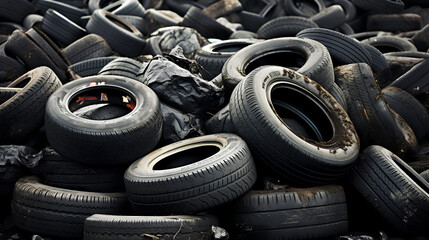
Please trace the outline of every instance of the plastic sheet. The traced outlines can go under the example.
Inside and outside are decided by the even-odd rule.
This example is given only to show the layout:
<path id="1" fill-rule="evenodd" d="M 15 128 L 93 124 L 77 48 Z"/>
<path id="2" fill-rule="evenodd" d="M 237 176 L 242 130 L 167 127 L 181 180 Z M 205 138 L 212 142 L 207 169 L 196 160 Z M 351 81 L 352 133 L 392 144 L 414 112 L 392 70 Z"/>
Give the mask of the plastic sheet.
<path id="1" fill-rule="evenodd" d="M 27 146 L 13 145 L 2 145 L 0 148 L 0 166 L 6 166 L 7 164 L 11 164 L 17 166 L 24 166 L 28 168 L 31 168 L 35 167 L 43 156 L 41 151 L 39 152 L 32 148 Z"/>

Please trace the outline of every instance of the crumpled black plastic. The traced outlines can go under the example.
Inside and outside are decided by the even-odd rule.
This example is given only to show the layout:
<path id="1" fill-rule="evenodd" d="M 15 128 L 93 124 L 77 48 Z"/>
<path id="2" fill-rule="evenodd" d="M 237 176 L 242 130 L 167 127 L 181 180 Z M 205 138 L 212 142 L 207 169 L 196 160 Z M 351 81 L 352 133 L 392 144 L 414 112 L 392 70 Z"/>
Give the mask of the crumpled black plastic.
<path id="1" fill-rule="evenodd" d="M 158 96 L 162 101 L 179 110 L 196 115 L 198 117 L 202 117 L 208 112 L 213 113 L 217 112 L 225 100 L 223 89 L 218 87 L 212 83 L 204 80 L 194 75 L 189 71 L 180 67 L 175 63 L 162 56 L 157 56 L 148 63 L 150 64 L 138 74 L 138 80 L 149 86 Z"/>
<path id="2" fill-rule="evenodd" d="M 41 150 L 40 152 L 28 146 L 14 145 L 2 145 L 0 148 L 0 166 L 5 166 L 11 164 L 17 166 L 24 166 L 28 168 L 32 168 L 35 167 L 43 156 Z"/>
<path id="3" fill-rule="evenodd" d="M 161 107 L 163 118 L 163 127 L 162 138 L 163 142 L 167 143 L 171 143 L 179 141 L 188 138 L 196 137 L 204 135 L 201 125 L 201 120 L 197 118 L 191 114 L 186 114 L 165 104 L 161 103 Z"/>

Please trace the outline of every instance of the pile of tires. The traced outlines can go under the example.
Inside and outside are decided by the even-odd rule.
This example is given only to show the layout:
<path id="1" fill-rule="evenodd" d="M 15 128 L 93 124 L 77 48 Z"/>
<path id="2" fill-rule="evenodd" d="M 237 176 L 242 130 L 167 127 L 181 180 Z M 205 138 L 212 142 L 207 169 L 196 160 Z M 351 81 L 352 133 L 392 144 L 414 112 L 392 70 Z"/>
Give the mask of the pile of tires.
<path id="1" fill-rule="evenodd" d="M 429 238 L 426 227 L 429 220 L 428 146 L 429 140 L 429 39 L 428 4 L 422 1 L 400 0 L 283 0 L 219 0 L 213 1 L 103 0 L 0 0 L 0 230 L 0 238 L 27 239 L 209 239 L 377 239 L 357 232 L 380 232 L 400 238 Z"/>

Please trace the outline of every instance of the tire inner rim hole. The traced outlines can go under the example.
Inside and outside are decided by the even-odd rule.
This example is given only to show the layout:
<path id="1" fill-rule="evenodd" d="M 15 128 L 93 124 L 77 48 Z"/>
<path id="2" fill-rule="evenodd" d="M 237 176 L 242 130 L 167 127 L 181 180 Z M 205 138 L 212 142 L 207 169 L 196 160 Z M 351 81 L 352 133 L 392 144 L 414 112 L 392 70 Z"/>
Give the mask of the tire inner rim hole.
<path id="1" fill-rule="evenodd" d="M 312 96 L 310 96 L 300 90 L 286 86 L 275 86 L 271 92 L 271 102 L 273 106 L 278 118 L 290 129 L 299 136 L 319 142 L 326 142 L 333 138 L 334 131 L 330 119 L 320 105 L 316 103 Z"/>
<path id="2" fill-rule="evenodd" d="M 285 50 L 272 53 L 268 53 L 255 58 L 245 68 L 245 74 L 248 75 L 252 71 L 257 68 L 261 66 L 268 65 L 272 65 L 285 67 L 293 69 L 298 69 L 302 67 L 306 62 L 305 56 L 297 51 L 289 50 Z"/>
<path id="3" fill-rule="evenodd" d="M 134 96 L 126 91 L 118 88 L 108 87 L 92 87 L 80 91 L 70 98 L 68 105 L 70 111 L 77 116 L 88 119 L 97 120 L 107 120 L 117 118 L 125 115 L 133 111 L 136 105 L 136 100 Z"/>
<path id="4" fill-rule="evenodd" d="M 393 46 L 381 45 L 379 46 L 373 46 L 376 48 L 381 52 L 384 53 L 395 52 L 402 51 L 402 50 L 398 48 Z"/>
<path id="5" fill-rule="evenodd" d="M 219 52 L 232 53 L 236 52 L 249 45 L 251 45 L 248 43 L 236 43 L 232 45 L 226 45 L 217 47 L 212 50 L 215 52 Z"/>
<path id="6" fill-rule="evenodd" d="M 215 154 L 220 151 L 219 147 L 210 145 L 201 146 L 195 147 L 176 153 L 164 158 L 154 165 L 153 170 L 163 170 L 180 167 L 195 163 L 199 161 L 207 158 Z"/>
<path id="7" fill-rule="evenodd" d="M 114 18 L 114 17 L 107 15 L 106 16 L 107 20 L 108 19 L 116 25 L 128 31 L 132 32 L 134 31 L 130 28 L 128 26 L 117 19 Z"/>
<path id="8" fill-rule="evenodd" d="M 8 87 L 21 88 L 23 88 L 30 82 L 31 78 L 32 77 L 27 77 L 25 78 L 20 80 L 15 83 L 12 82 Z"/>

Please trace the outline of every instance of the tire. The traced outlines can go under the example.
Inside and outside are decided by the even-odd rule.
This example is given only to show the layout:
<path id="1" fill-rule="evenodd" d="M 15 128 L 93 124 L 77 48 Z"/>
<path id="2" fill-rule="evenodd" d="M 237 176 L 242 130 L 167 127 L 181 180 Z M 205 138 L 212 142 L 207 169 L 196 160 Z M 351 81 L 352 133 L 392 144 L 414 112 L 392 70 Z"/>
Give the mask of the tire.
<path id="1" fill-rule="evenodd" d="M 93 108 L 87 109 L 84 111 L 78 113 L 78 111 L 74 112 L 80 117 L 81 117 L 94 120 L 107 120 L 117 118 L 125 115 L 129 112 L 127 110 L 119 106 L 108 104 L 106 105 L 102 104 L 100 105 L 92 105 Z"/>
<path id="2" fill-rule="evenodd" d="M 113 1 L 110 0 L 88 0 L 88 9 L 91 14 L 96 10 L 99 9 L 106 7 L 106 6 Z"/>
<path id="3" fill-rule="evenodd" d="M 379 37 L 374 37 L 361 41 L 363 43 L 371 45 L 375 47 L 383 53 L 391 52 L 404 51 L 412 51 L 416 52 L 418 51 L 416 47 L 409 41 L 403 38 L 392 36 L 383 36 Z"/>
<path id="4" fill-rule="evenodd" d="M 330 89 L 327 89 L 327 90 L 337 101 L 346 112 L 347 112 L 347 101 L 342 90 L 341 89 L 335 82 Z"/>
<path id="5" fill-rule="evenodd" d="M 116 56 L 111 56 L 113 57 L 104 57 L 94 58 L 82 61 L 74 64 L 69 67 L 70 70 L 81 77 L 85 77 L 90 76 L 97 75 L 100 70 L 106 65 L 110 62 L 117 58 Z"/>
<path id="6" fill-rule="evenodd" d="M 361 64 L 352 64 L 339 67 L 335 69 L 336 82 L 343 91 L 347 101 L 347 107 L 349 116 L 358 133 L 361 144 L 364 148 L 371 145 L 381 145 L 395 152 L 406 152 L 411 149 L 406 148 L 407 144 L 405 137 L 400 130 L 386 103 L 369 67 L 367 64 L 359 63 Z"/>
<path id="7" fill-rule="evenodd" d="M 339 27 L 334 30 L 337 31 L 343 34 L 347 35 L 351 35 L 355 33 L 355 32 L 351 26 L 349 24 L 345 23 L 339 26 Z"/>
<path id="8" fill-rule="evenodd" d="M 325 89 L 329 89 L 332 85 L 334 81 L 332 62 L 328 50 L 321 44 L 313 40 L 297 38 L 277 38 L 254 44 L 244 48 L 239 51 L 226 61 L 222 70 L 222 76 L 226 91 L 231 92 L 238 83 L 244 79 L 246 75 L 256 68 L 262 65 L 278 65 L 288 67 L 300 66 L 298 62 L 302 64 L 299 69 L 298 72 L 321 84 Z M 291 61 L 284 61 L 289 58 Z M 285 56 L 279 55 L 284 53 Z"/>
<path id="9" fill-rule="evenodd" d="M 427 182 L 429 182 L 429 170 L 427 170 L 421 173 L 420 174 L 421 177 Z"/>
<path id="10" fill-rule="evenodd" d="M 420 158 L 416 158 L 417 161 L 415 161 L 408 163 L 411 168 L 417 172 L 420 173 L 429 169 L 429 160 L 427 156 L 428 155 L 422 155 L 424 156 Z"/>
<path id="11" fill-rule="evenodd" d="M 405 139 L 405 145 L 406 145 L 405 149 L 409 149 L 410 154 L 406 155 L 404 155 L 404 159 L 408 160 L 412 158 L 418 147 L 418 141 L 416 136 L 414 132 L 408 123 L 395 111 L 389 107 L 389 108 L 396 123 L 398 127 Z"/>
<path id="12" fill-rule="evenodd" d="M 292 181 L 298 181 L 302 184 L 320 184 L 336 181 L 345 175 L 357 158 L 359 150 L 359 140 L 348 116 L 331 95 L 318 84 L 301 74 L 282 67 L 272 66 L 264 66 L 253 71 L 235 88 L 229 103 L 232 121 L 238 133 L 250 146 L 258 158 L 264 161 L 266 165 Z M 288 99 L 280 97 L 280 93 L 284 96 L 294 96 Z M 281 116 L 294 116 L 288 119 Z M 331 129 L 326 127 L 331 124 Z"/>
<path id="13" fill-rule="evenodd" d="M 162 216 L 120 216 L 96 214 L 87 218 L 85 222 L 84 239 L 87 240 L 118 240 L 134 238 L 142 238 L 142 232 L 144 236 L 156 236 L 162 239 L 175 239 L 179 240 L 194 239 L 212 239 L 212 226 L 216 226 L 218 221 L 214 216 L 188 216 L 184 215 Z"/>
<path id="14" fill-rule="evenodd" d="M 403 57 L 414 58 L 418 58 L 429 59 L 429 53 L 425 52 L 409 51 L 402 51 L 398 52 L 393 52 L 385 53 L 384 56 L 392 56 Z"/>
<path id="15" fill-rule="evenodd" d="M 40 66 L 46 66 L 52 69 L 61 81 L 66 82 L 67 78 L 64 71 L 58 67 L 48 55 L 33 41 L 22 31 L 16 30 L 9 38 L 5 45 L 5 51 L 7 55 L 15 59 L 19 59 L 23 62 L 27 69 L 33 69 Z"/>
<path id="16" fill-rule="evenodd" d="M 115 51 L 124 56 L 129 57 L 134 57 L 138 56 L 142 52 L 145 47 L 146 43 L 140 31 L 139 31 L 133 26 L 122 19 L 106 11 L 102 10 L 96 10 L 92 15 L 85 29 L 90 33 L 94 33 L 101 36 L 108 42 L 110 47 Z"/>
<path id="17" fill-rule="evenodd" d="M 383 218 L 388 223 L 403 234 L 410 236 L 427 232 L 425 222 L 429 221 L 429 215 L 426 210 L 429 206 L 429 184 L 416 172 L 397 156 L 391 152 L 379 146 L 371 146 L 362 153 L 361 158 L 354 167 L 349 177 L 350 181 L 357 190 L 366 200 Z"/>
<path id="18" fill-rule="evenodd" d="M 369 15 L 367 21 L 367 31 L 376 31 L 397 32 L 406 32 L 416 30 L 420 30 L 422 23 L 422 18 L 420 15 L 411 13 L 406 13 L 402 14 L 379 14 Z"/>
<path id="19" fill-rule="evenodd" d="M 404 8 L 404 3 L 400 0 L 393 0 L 395 1 L 389 0 L 351 0 L 352 3 L 357 7 L 366 11 L 369 11 L 379 13 L 397 13 L 401 12 Z"/>
<path id="20" fill-rule="evenodd" d="M 40 183 L 38 178 L 32 176 L 20 179 L 15 186 L 12 204 L 12 211 L 15 224 L 18 228 L 35 234 L 46 235 L 56 237 L 63 239 L 82 239 L 84 228 L 84 222 L 86 218 L 96 213 L 103 214 L 126 214 L 128 211 L 128 204 L 125 194 L 121 193 L 101 193 L 76 191 L 48 186 Z"/>
<path id="21" fill-rule="evenodd" d="M 233 32 L 233 31 L 227 28 L 223 25 L 219 23 L 215 20 L 204 14 L 201 10 L 196 7 L 191 7 L 185 15 L 183 21 L 179 24 L 186 27 L 194 28 L 203 36 L 207 38 L 216 38 L 224 40 L 229 38 Z"/>
<path id="22" fill-rule="evenodd" d="M 427 109 L 416 99 L 410 94 L 398 88 L 394 87 L 387 87 L 382 90 L 384 98 L 391 108 L 401 116 L 410 126 L 413 130 L 416 135 L 418 141 L 423 141 L 428 138 L 429 132 L 429 127 L 427 123 L 429 122 L 429 113 Z"/>
<path id="23" fill-rule="evenodd" d="M 47 137 L 50 144 L 60 155 L 80 163 L 105 166 L 126 164 L 142 156 L 151 150 L 159 141 L 162 131 L 162 116 L 159 101 L 155 93 L 149 88 L 140 82 L 123 77 L 115 76 L 94 76 L 76 80 L 57 90 L 49 100 L 46 107 L 45 124 Z M 72 113 L 82 107 L 99 103 L 110 103 L 131 110 L 128 114 L 119 118 L 104 121 L 101 129 L 99 121 L 82 118 Z M 89 94 L 90 98 L 85 104 L 78 103 L 88 95 L 84 94 Z M 91 99 L 91 94 L 96 94 L 95 99 Z M 80 97 L 77 93 L 84 95 Z M 107 92 L 110 88 L 111 92 Z M 126 97 L 127 101 L 123 101 Z"/>
<path id="24" fill-rule="evenodd" d="M 21 91 L 22 88 L 3 87 L 2 87 L 0 87 L 0 105 L 4 103 L 11 98 Z"/>
<path id="25" fill-rule="evenodd" d="M 330 6 L 336 4 L 341 6 L 345 13 L 346 17 L 346 21 L 349 22 L 355 19 L 357 15 L 357 10 L 354 4 L 352 3 L 348 0 L 328 0 L 324 2 L 328 2 L 327 6 Z"/>
<path id="26" fill-rule="evenodd" d="M 309 1 L 303 1 L 285 0 L 284 3 L 284 8 L 287 14 L 293 16 L 295 16 L 310 17 L 318 13 L 326 8 L 323 0 L 312 0 L 311 2 L 313 3 L 308 3 Z M 300 2 L 300 6 L 299 8 L 297 4 L 296 6 L 296 2 Z"/>
<path id="27" fill-rule="evenodd" d="M 309 28 L 316 28 L 319 26 L 315 22 L 309 19 L 304 17 L 290 16 L 282 16 L 284 17 L 279 17 L 271 20 L 267 22 L 259 28 L 257 34 L 257 38 L 262 39 L 270 39 L 280 37 L 292 37 L 296 36 L 296 34 L 302 30 Z"/>
<path id="28" fill-rule="evenodd" d="M 24 19 L 22 23 L 22 26 L 27 30 L 31 28 L 36 24 L 38 23 L 42 23 L 44 17 L 42 15 L 36 14 L 28 14 Z"/>
<path id="29" fill-rule="evenodd" d="M 297 34 L 297 37 L 300 37 L 314 40 L 319 42 L 325 46 L 328 50 L 334 62 L 334 66 L 356 63 L 364 63 L 371 64 L 371 56 L 367 51 L 360 43 L 349 37 L 343 34 L 327 29 L 315 28 L 304 30 Z"/>
<path id="30" fill-rule="evenodd" d="M 197 51 L 194 58 L 204 69 L 202 73 L 203 79 L 210 80 L 221 73 L 223 66 L 228 59 L 238 51 L 243 48 L 250 45 L 262 41 L 254 39 L 238 39 L 236 40 L 226 40 L 213 43 L 204 46 Z"/>
<path id="31" fill-rule="evenodd" d="M 76 41 L 67 47 L 62 50 L 63 55 L 68 59 L 71 64 L 76 64 L 76 63 L 95 58 L 105 57 L 113 55 L 113 53 L 108 43 L 101 37 L 95 34 L 88 34 L 88 35 Z"/>
<path id="32" fill-rule="evenodd" d="M 34 4 L 35 8 L 37 8 L 42 15 L 45 15 L 48 9 L 52 9 L 57 11 L 72 21 L 76 23 L 78 23 L 79 22 L 81 17 L 89 14 L 87 9 L 78 8 L 63 2 L 54 0 L 36 0 Z"/>
<path id="33" fill-rule="evenodd" d="M 168 145 L 149 154 L 132 164 L 127 170 L 124 176 L 126 191 L 132 208 L 137 214 L 166 215 L 174 214 L 191 214 L 203 211 L 226 203 L 236 199 L 249 190 L 256 180 L 256 169 L 250 152 L 244 141 L 236 135 L 228 134 L 221 134 L 217 135 L 208 135 L 181 141 Z M 174 161 L 161 162 L 168 156 L 175 156 Z"/>
<path id="34" fill-rule="evenodd" d="M 129 15 L 118 15 L 118 17 L 119 17 L 125 21 L 132 25 L 137 29 L 143 34 L 147 34 L 145 33 L 144 24 L 144 19 L 141 17 Z"/>
<path id="35" fill-rule="evenodd" d="M 0 3 L 0 19 L 16 23 L 22 23 L 22 22 L 26 16 L 30 14 L 35 12 L 35 10 L 32 3 L 26 0 L 1 0 Z"/>
<path id="36" fill-rule="evenodd" d="M 373 37 L 384 36 L 391 36 L 392 34 L 392 33 L 380 31 L 364 31 L 366 32 L 361 32 L 349 35 L 349 37 L 353 38 L 359 41 L 364 41 L 362 40 L 368 39 Z"/>
<path id="37" fill-rule="evenodd" d="M 233 32 L 229 38 L 230 39 L 234 39 L 251 38 L 257 38 L 257 34 L 253 32 L 244 30 L 238 30 L 234 32 Z"/>
<path id="38" fill-rule="evenodd" d="M 142 66 L 142 62 L 129 58 L 116 58 L 116 59 L 110 62 L 106 65 L 99 71 L 98 75 L 113 75 L 127 77 L 132 79 L 137 80 L 137 74 Z"/>
<path id="39" fill-rule="evenodd" d="M 427 43 L 427 39 L 429 38 L 429 26 L 427 25 L 426 25 L 411 38 L 411 40 L 415 46 L 416 46 L 419 51 L 425 52 L 427 51 L 429 47 L 429 43 Z"/>
<path id="40" fill-rule="evenodd" d="M 384 55 L 378 49 L 371 45 L 364 43 L 362 43 L 363 47 L 367 50 L 371 57 L 371 68 L 374 73 L 380 73 L 380 72 L 388 70 L 389 68 L 387 61 Z"/>
<path id="41" fill-rule="evenodd" d="M 206 131 L 211 134 L 218 133 L 235 133 L 235 127 L 232 122 L 230 112 L 229 105 L 227 105 L 214 115 L 206 121 L 205 125 L 204 126 Z"/>
<path id="42" fill-rule="evenodd" d="M 423 61 L 413 66 L 413 67 L 408 71 L 389 85 L 395 87 L 402 89 L 411 94 L 416 94 L 425 92 L 429 90 L 429 83 L 428 79 L 429 75 L 429 61 Z"/>
<path id="43" fill-rule="evenodd" d="M 329 7 L 310 17 L 310 19 L 316 23 L 320 28 L 334 29 L 346 23 L 346 17 L 345 13 L 343 9 L 340 5 L 333 5 Z"/>
<path id="44" fill-rule="evenodd" d="M 144 32 L 147 36 L 148 35 L 156 31 L 161 28 L 169 26 L 177 26 L 181 22 L 174 18 L 162 12 L 163 10 L 148 9 L 145 14 L 144 19 Z"/>
<path id="45" fill-rule="evenodd" d="M 68 46 L 68 45 L 86 35 L 86 31 L 78 25 L 70 20 L 60 13 L 54 10 L 49 9 L 46 13 L 43 19 L 41 29 L 48 35 L 59 42 L 64 46 Z"/>
<path id="46" fill-rule="evenodd" d="M 265 190 L 251 191 L 238 200 L 231 207 L 230 215 L 228 219 L 229 225 L 229 231 L 234 239 L 311 239 L 322 239 L 341 235 L 347 232 L 348 221 L 346 200 L 344 190 L 339 186 L 332 185 L 310 188 L 292 188 L 284 190 Z M 293 219 L 286 222 L 285 219 Z"/>
<path id="47" fill-rule="evenodd" d="M 26 168 L 22 166 L 17 166 L 7 163 L 4 165 L 0 166 L 0 172 L 3 174 L 0 174 L 0 195 L 4 200 L 6 196 L 11 196 L 14 188 L 15 183 L 21 178 L 28 174 L 28 172 Z M 3 216 L 7 215 L 2 210 L 2 216 Z M 6 208 L 9 209 L 10 205 Z M 2 91 L 1 89 L 0 92 Z"/>
<path id="48" fill-rule="evenodd" d="M 118 15 L 129 15 L 133 16 L 144 17 L 145 13 L 145 10 L 138 0 L 119 0 L 121 1 L 114 2 L 110 4 L 103 8 L 103 10 L 109 11 L 113 14 Z"/>
<path id="49" fill-rule="evenodd" d="M 42 178 L 42 183 L 50 186 L 82 191 L 99 192 L 124 192 L 123 175 L 125 171 L 126 167 L 123 166 L 119 167 L 97 167 L 80 164 L 67 159 L 60 155 L 51 148 L 45 148 L 43 151 L 43 157 L 36 166 L 32 169 L 33 173 Z"/>
<path id="50" fill-rule="evenodd" d="M 15 80 L 17 78 L 22 75 L 26 72 L 25 68 L 21 63 L 14 59 L 6 56 L 1 56 L 0 54 L 0 82 L 6 82 Z"/>
<path id="51" fill-rule="evenodd" d="M 45 110 L 45 105 L 50 95 L 58 89 L 61 85 L 61 83 L 55 74 L 48 68 L 43 66 L 34 69 L 21 76 L 9 85 L 11 88 L 23 88 L 8 100 L 0 105 L 0 144 L 8 144 L 25 140 L 28 136 L 40 128 L 43 124 L 43 118 Z"/>
<path id="52" fill-rule="evenodd" d="M 210 17 L 214 19 L 216 19 L 222 17 L 227 16 L 234 13 L 239 12 L 243 9 L 241 2 L 237 0 L 233 1 L 227 0 L 222 0 L 212 3 L 203 9 L 203 12 Z"/>
<path id="53" fill-rule="evenodd" d="M 13 31 L 18 30 L 24 30 L 23 26 L 20 25 L 15 23 L 9 22 L 0 22 L 0 35 L 8 35 L 12 34 Z"/>

